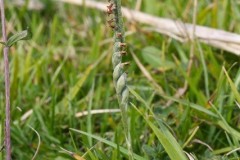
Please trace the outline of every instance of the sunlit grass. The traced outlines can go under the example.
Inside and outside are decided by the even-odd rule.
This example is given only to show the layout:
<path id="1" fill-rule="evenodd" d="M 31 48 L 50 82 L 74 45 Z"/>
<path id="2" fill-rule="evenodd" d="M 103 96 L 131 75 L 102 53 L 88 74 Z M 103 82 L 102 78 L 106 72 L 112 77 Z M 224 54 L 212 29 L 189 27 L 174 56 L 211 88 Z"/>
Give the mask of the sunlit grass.
<path id="1" fill-rule="evenodd" d="M 11 48 L 11 83 L 12 133 L 13 159 L 31 159 L 36 151 L 39 143 L 38 135 L 28 127 L 31 126 L 41 136 L 41 144 L 36 159 L 72 159 L 70 155 L 62 152 L 61 147 L 80 156 L 84 155 L 85 159 L 102 159 L 107 160 L 126 159 L 126 148 L 120 113 L 107 113 L 83 116 L 77 119 L 76 113 L 96 109 L 117 109 L 118 105 L 112 81 L 112 67 L 111 63 L 112 41 L 112 31 L 107 27 L 105 14 L 96 10 L 55 2 L 49 3 L 43 11 L 32 11 L 12 6 L 9 1 L 6 8 L 9 32 L 15 33 L 30 27 L 33 34 L 32 40 L 21 42 Z M 181 43 L 157 33 L 142 31 L 142 24 L 130 24 L 126 22 L 126 31 L 135 31 L 127 35 L 126 40 L 129 46 L 129 54 L 123 61 L 130 61 L 131 65 L 128 67 L 129 87 L 137 94 L 131 94 L 130 101 L 137 109 L 130 105 L 130 110 L 132 143 L 135 159 L 169 159 L 169 148 L 167 151 L 158 133 L 167 128 L 166 136 L 170 134 L 176 139 L 177 151 L 182 149 L 189 154 L 193 154 L 199 159 L 216 159 L 220 157 L 227 159 L 238 158 L 239 151 L 231 152 L 238 148 L 240 136 L 239 127 L 239 85 L 240 81 L 239 58 L 228 53 L 199 43 L 195 46 L 194 61 L 190 77 L 186 71 L 189 59 L 190 42 Z M 224 0 L 217 3 L 206 1 L 199 1 L 197 20 L 197 24 L 218 28 L 238 33 L 240 29 L 239 21 L 240 15 L 235 0 Z M 141 11 L 160 16 L 171 18 L 180 19 L 188 23 L 192 23 L 192 1 L 174 0 L 165 1 L 152 0 L 143 2 Z M 150 58 L 159 58 L 159 61 L 171 67 L 151 64 L 145 49 L 150 47 L 159 52 L 152 54 Z M 188 90 L 180 97 L 175 99 L 174 95 L 183 85 L 186 80 L 188 84 Z M 2 84 L 0 97 L 1 117 L 4 117 L 4 87 Z M 136 1 L 123 1 L 123 5 L 134 8 Z M 131 50 L 145 69 L 140 69 L 139 65 L 131 55 Z M 3 142 L 3 119 L 1 119 L 1 142 Z M 152 80 L 147 79 L 146 73 L 151 74 Z M 165 106 L 169 101 L 173 101 L 169 107 Z M 159 85 L 163 89 L 164 93 L 160 92 Z M 0 153 L 2 160 L 4 151 Z M 4 66 L 0 65 L 1 73 Z M 0 81 L 4 83 L 2 75 Z M 1 53 L 1 64 L 3 60 Z"/>

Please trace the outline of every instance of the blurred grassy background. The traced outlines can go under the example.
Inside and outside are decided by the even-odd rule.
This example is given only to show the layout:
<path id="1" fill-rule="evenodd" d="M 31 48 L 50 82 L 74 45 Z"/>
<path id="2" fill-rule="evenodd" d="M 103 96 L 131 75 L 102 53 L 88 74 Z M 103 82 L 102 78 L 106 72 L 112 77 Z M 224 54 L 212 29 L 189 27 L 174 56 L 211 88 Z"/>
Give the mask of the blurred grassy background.
<path id="1" fill-rule="evenodd" d="M 33 127 L 41 137 L 41 146 L 36 159 L 42 160 L 63 159 L 73 159 L 68 155 L 62 152 L 60 146 L 81 156 L 85 154 L 85 159 L 101 159 L 105 160 L 128 159 L 120 151 L 98 141 L 75 132 L 68 130 L 73 127 L 104 138 L 112 142 L 126 147 L 124 140 L 119 113 L 100 114 L 75 117 L 76 113 L 87 110 L 98 109 L 117 109 L 118 105 L 112 81 L 112 67 L 111 63 L 112 45 L 112 32 L 106 24 L 106 14 L 100 11 L 83 7 L 52 1 L 44 0 L 45 9 L 38 11 L 28 10 L 26 6 L 17 7 L 6 1 L 6 13 L 8 33 L 14 33 L 26 29 L 27 25 L 32 29 L 33 36 L 31 40 L 19 42 L 11 48 L 10 58 L 11 72 L 12 142 L 13 159 L 23 160 L 32 158 L 38 145 L 38 137 L 29 127 Z M 124 61 L 131 61 L 131 66 L 127 69 L 129 78 L 129 86 L 135 90 L 149 106 L 157 118 L 151 120 L 158 126 L 158 121 L 164 121 L 181 146 L 187 142 L 183 149 L 187 152 L 195 154 L 198 159 L 238 159 L 238 151 L 226 157 L 226 154 L 239 146 L 240 133 L 238 131 L 240 127 L 239 118 L 240 111 L 235 99 L 239 94 L 234 92 L 222 69 L 224 65 L 238 91 L 240 82 L 239 57 L 203 44 L 196 43 L 191 74 L 187 76 L 186 71 L 189 59 L 190 47 L 190 41 L 183 44 L 166 36 L 144 30 L 142 25 L 125 21 L 127 37 L 126 41 L 131 49 L 154 79 L 163 89 L 167 96 L 172 97 L 179 88 L 183 87 L 185 80 L 189 85 L 187 92 L 177 102 L 166 108 L 162 107 L 170 100 L 159 95 L 152 82 L 148 81 L 130 54 L 124 57 Z M 240 5 L 238 1 L 232 0 L 205 0 L 198 3 L 197 24 L 239 33 L 240 29 Z M 133 143 L 133 149 L 135 153 L 147 159 L 169 159 L 157 138 L 141 115 L 132 107 L 130 113 L 132 127 L 131 132 Z M 153 0 L 142 1 L 141 11 L 157 16 L 181 20 L 188 23 L 192 22 L 193 5 L 192 0 L 169 0 L 165 1 Z M 1 115 L 1 145 L 3 141 L 4 111 L 4 74 L 0 77 L 1 85 L 0 101 Z M 134 104 L 151 119 L 151 114 L 144 105 L 131 94 L 130 102 Z M 137 1 L 133 0 L 122 0 L 123 6 L 134 9 Z M 0 71 L 3 73 L 3 54 L 0 54 Z M 199 111 L 203 108 L 218 117 Z M 33 112 L 27 118 L 23 119 L 22 115 Z M 0 152 L 0 159 L 4 159 L 4 152 Z M 230 130 L 230 126 L 234 128 L 237 132 Z M 159 61 L 152 61 L 158 57 Z M 209 99 L 214 105 L 209 104 Z M 192 134 L 192 139 L 188 140 Z"/>

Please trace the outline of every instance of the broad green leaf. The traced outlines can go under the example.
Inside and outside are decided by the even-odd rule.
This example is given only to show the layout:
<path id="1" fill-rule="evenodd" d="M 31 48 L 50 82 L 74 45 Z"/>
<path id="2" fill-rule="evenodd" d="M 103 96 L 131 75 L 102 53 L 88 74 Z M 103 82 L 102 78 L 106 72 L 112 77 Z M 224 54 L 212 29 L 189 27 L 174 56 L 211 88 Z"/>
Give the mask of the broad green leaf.
<path id="1" fill-rule="evenodd" d="M 159 121 L 159 128 L 155 125 L 146 117 L 140 112 L 134 104 L 131 104 L 141 115 L 142 116 L 153 131 L 162 145 L 169 156 L 172 160 L 187 160 L 187 159 L 181 147 L 173 136 L 167 128 L 163 123 Z"/>
<path id="2" fill-rule="evenodd" d="M 229 125 L 225 122 L 223 120 L 219 120 L 218 122 L 217 120 L 217 124 L 223 129 L 233 136 L 237 139 L 240 140 L 240 132 L 236 130 Z"/>
<path id="3" fill-rule="evenodd" d="M 175 64 L 172 62 L 165 59 L 163 59 L 162 55 L 161 57 L 161 52 L 158 48 L 151 46 L 147 46 L 149 47 L 145 47 L 142 51 L 142 56 L 145 62 L 146 62 L 150 65 L 155 68 L 157 68 L 161 70 L 167 70 L 175 67 Z"/>
<path id="4" fill-rule="evenodd" d="M 142 49 L 142 56 L 145 62 L 146 62 L 151 65 L 153 66 L 151 67 L 159 67 L 160 65 L 160 63 L 161 51 L 155 47 L 151 46 L 149 46 Z"/>
<path id="5" fill-rule="evenodd" d="M 84 135 L 88 136 L 97 140 L 110 146 L 116 149 L 118 149 L 118 146 L 120 151 L 120 152 L 126 155 L 128 155 L 128 150 L 122 147 L 119 147 L 117 144 L 107 140 L 101 137 L 93 135 L 83 131 L 71 128 L 70 129 L 70 130 Z M 133 156 L 136 160 L 146 160 L 146 159 L 134 153 Z"/>
<path id="6" fill-rule="evenodd" d="M 10 47 L 17 42 L 21 40 L 27 40 L 31 38 L 32 36 L 32 34 L 30 30 L 29 29 L 28 27 L 26 30 L 19 32 L 13 35 L 7 40 L 6 45 L 6 46 Z"/>

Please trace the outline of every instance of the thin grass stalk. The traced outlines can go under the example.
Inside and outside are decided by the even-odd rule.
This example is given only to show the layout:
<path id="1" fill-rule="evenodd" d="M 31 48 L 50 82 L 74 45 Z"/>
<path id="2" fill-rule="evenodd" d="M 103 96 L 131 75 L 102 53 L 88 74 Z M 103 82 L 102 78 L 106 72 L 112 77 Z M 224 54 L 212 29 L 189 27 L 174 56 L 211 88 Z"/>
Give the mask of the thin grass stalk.
<path id="1" fill-rule="evenodd" d="M 198 0 L 194 0 L 193 9 L 193 16 L 192 23 L 193 27 L 192 30 L 192 34 L 190 38 L 191 41 L 190 44 L 191 42 L 190 47 L 190 56 L 188 65 L 187 70 L 187 75 L 190 76 L 193 63 L 195 49 L 196 33 L 196 26 L 197 10 Z M 184 87 L 186 91 L 188 87 L 188 83 L 186 80 L 184 86 Z"/>
<path id="2" fill-rule="evenodd" d="M 6 105 L 5 112 L 6 116 L 5 125 L 5 138 L 6 156 L 6 160 L 11 160 L 11 139 L 10 134 L 11 136 L 10 125 L 10 88 L 10 80 L 9 65 L 9 61 L 8 56 L 9 52 L 9 48 L 8 46 L 4 46 L 3 52 L 4 54 L 4 66 L 5 84 L 5 89 Z M 0 0 L 1 17 L 2 29 L 2 36 L 3 42 L 7 42 L 6 27 L 5 17 L 4 6 L 4 0 Z"/>
<path id="3" fill-rule="evenodd" d="M 124 70 L 124 66 L 128 64 L 129 63 L 122 63 L 122 55 L 123 57 L 126 53 L 125 48 L 126 47 L 124 35 L 124 27 L 122 18 L 121 7 L 121 0 L 109 0 L 109 4 L 110 3 L 107 7 L 107 11 L 108 15 L 113 17 L 109 21 L 108 19 L 109 26 L 113 29 L 114 33 L 114 43 L 112 59 L 113 69 L 114 67 L 113 76 L 113 80 L 117 95 L 122 117 L 122 121 L 127 147 L 128 147 L 129 157 L 130 160 L 133 160 L 133 154 L 131 142 L 130 127 L 130 120 L 128 116 L 128 103 L 129 91 L 127 85 L 127 75 Z"/>

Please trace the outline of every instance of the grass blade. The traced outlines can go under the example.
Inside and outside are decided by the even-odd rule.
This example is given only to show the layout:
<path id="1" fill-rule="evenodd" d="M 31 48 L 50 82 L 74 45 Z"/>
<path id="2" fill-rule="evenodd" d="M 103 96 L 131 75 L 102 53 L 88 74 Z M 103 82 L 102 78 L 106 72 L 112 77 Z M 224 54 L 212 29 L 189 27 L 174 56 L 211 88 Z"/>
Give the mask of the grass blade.
<path id="1" fill-rule="evenodd" d="M 172 97 L 164 95 L 161 95 L 163 98 L 174 101 L 175 102 L 188 106 L 190 106 L 190 107 L 206 114 L 213 117 L 218 118 L 218 116 L 216 114 L 201 106 L 187 101 L 185 100 L 181 100 L 177 98 Z M 131 87 L 128 87 L 130 92 L 141 102 L 143 102 L 146 106 L 147 108 L 148 106 L 146 102 L 144 102 L 144 101 L 141 97 L 141 96 L 136 93 Z"/>
<path id="2" fill-rule="evenodd" d="M 224 66 L 223 69 L 223 70 L 226 76 L 231 88 L 236 99 L 239 104 L 240 102 L 240 95 L 236 87 L 231 79 L 228 74 Z"/>
<path id="3" fill-rule="evenodd" d="M 82 78 L 79 79 L 76 83 L 70 90 L 67 94 L 63 99 L 62 101 L 61 101 L 64 107 L 68 106 L 70 100 L 71 102 L 75 97 L 83 85 L 83 84 L 86 80 L 93 69 L 107 56 L 107 52 L 105 52 L 96 62 L 88 67 L 85 71 Z"/>
<path id="4" fill-rule="evenodd" d="M 140 114 L 142 116 L 153 131 L 157 137 L 160 142 L 163 146 L 169 156 L 172 160 L 187 160 L 187 159 L 181 147 L 173 136 L 169 131 L 165 125 L 163 123 L 159 122 L 159 124 L 160 128 L 159 128 L 155 125 L 142 114 L 133 103 L 132 105 Z"/>
<path id="5" fill-rule="evenodd" d="M 30 39 L 32 35 L 30 30 L 29 29 L 28 27 L 26 30 L 19 32 L 11 36 L 6 43 L 6 46 L 10 47 L 17 42 L 21 40 L 25 40 Z"/>
<path id="6" fill-rule="evenodd" d="M 112 142 L 98 136 L 93 135 L 83 131 L 71 128 L 70 129 L 70 130 L 76 132 L 87 136 L 95 139 L 112 147 L 115 149 L 117 149 L 119 147 L 120 152 L 126 155 L 128 155 L 128 150 L 122 147 L 120 147 L 116 144 Z M 133 157 L 137 160 L 146 160 L 146 159 L 136 154 L 133 154 Z"/>

